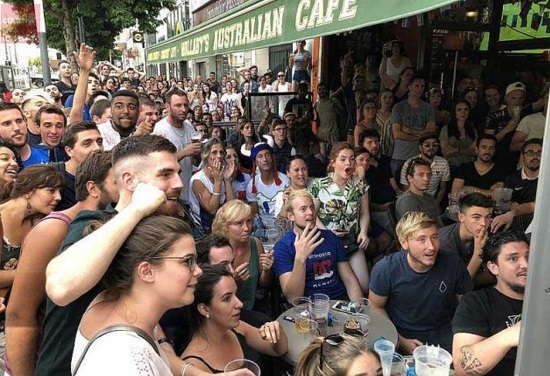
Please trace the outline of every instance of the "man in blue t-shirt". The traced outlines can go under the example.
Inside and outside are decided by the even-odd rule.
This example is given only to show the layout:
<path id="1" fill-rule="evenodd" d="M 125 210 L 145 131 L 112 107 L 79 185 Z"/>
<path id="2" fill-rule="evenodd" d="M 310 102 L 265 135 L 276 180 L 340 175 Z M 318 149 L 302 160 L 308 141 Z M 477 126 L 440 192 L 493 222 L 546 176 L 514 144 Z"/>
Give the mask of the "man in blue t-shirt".
<path id="1" fill-rule="evenodd" d="M 434 219 L 429 218 L 427 214 L 418 212 L 407 212 L 397 224 L 396 232 L 403 250 L 386 257 L 377 263 L 372 270 L 369 296 L 372 308 L 389 317 L 397 329 L 399 336 L 399 343 L 404 354 L 411 354 L 416 347 L 426 343 L 439 345 L 450 352 L 452 347 L 452 336 L 451 321 L 458 302 L 458 297 L 471 290 L 473 285 L 464 263 L 456 253 L 443 251 L 439 252 L 439 244 L 437 227 Z"/>
<path id="2" fill-rule="evenodd" d="M 276 276 L 279 280 L 283 293 L 288 301 L 300 296 L 308 296 L 315 293 L 322 293 L 327 295 L 332 299 L 348 299 L 355 300 L 363 297 L 359 283 L 348 261 L 342 245 L 337 236 L 328 230 L 321 230 L 316 227 L 316 211 L 313 198 L 306 190 L 293 191 L 287 199 L 287 217 L 293 224 L 293 228 L 274 245 L 274 263 L 273 267 Z"/>

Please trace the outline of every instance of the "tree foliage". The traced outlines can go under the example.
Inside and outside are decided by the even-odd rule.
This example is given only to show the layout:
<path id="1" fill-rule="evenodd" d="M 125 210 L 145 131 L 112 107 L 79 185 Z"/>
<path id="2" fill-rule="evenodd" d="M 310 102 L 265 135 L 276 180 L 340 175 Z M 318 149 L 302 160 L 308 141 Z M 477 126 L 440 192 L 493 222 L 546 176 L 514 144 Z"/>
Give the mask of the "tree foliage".
<path id="1" fill-rule="evenodd" d="M 85 42 L 96 50 L 98 59 L 103 60 L 108 58 L 109 50 L 113 49 L 115 39 L 123 29 L 133 26 L 138 26 L 140 31 L 154 33 L 156 28 L 162 21 L 158 21 L 157 17 L 161 9 L 165 8 L 172 10 L 175 6 L 175 0 L 43 0 L 45 15 L 48 46 L 64 51 L 71 58 L 71 52 L 76 50 L 81 41 L 78 40 L 78 16 L 82 17 L 84 28 L 84 34 Z M 31 43 L 38 43 L 33 9 L 32 0 L 4 0 L 21 9 L 20 19 L 23 21 L 15 27 L 4 28 L 3 33 Z"/>

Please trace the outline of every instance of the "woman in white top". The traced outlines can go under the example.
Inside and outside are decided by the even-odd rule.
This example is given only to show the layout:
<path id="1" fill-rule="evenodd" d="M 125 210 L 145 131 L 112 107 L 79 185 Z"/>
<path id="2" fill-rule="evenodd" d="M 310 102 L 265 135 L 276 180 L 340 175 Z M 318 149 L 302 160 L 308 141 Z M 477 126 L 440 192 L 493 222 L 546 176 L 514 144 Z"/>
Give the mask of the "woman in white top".
<path id="1" fill-rule="evenodd" d="M 274 92 L 285 93 L 291 91 L 292 87 L 292 83 L 286 82 L 285 77 L 285 73 L 281 71 L 277 75 L 277 80 L 273 82 L 272 86 Z M 276 98 L 278 98 L 278 114 L 282 119 L 284 115 L 284 110 L 288 101 L 292 97 L 289 95 L 280 95 Z"/>
<path id="2" fill-rule="evenodd" d="M 227 122 L 231 116 L 231 107 L 238 107 L 242 114 L 241 94 L 237 93 L 233 87 L 232 83 L 228 81 L 225 85 L 226 93 L 221 96 L 220 102 L 224 107 L 224 114 Z"/>
<path id="3" fill-rule="evenodd" d="M 294 70 L 292 78 L 293 91 L 297 92 L 299 83 L 303 82 L 303 81 L 307 82 L 309 88 L 310 82 L 310 76 L 309 71 L 312 67 L 312 56 L 310 52 L 304 49 L 307 41 L 303 40 L 296 43 L 296 49 L 290 57 L 289 60 L 289 66 Z"/>
<path id="4" fill-rule="evenodd" d="M 172 375 L 167 357 L 156 342 L 150 343 L 146 338 L 155 339 L 156 326 L 161 317 L 167 310 L 192 304 L 194 297 L 194 292 L 197 281 L 202 272 L 196 263 L 195 245 L 190 228 L 182 220 L 166 216 L 154 215 L 145 218 L 138 224 L 117 253 L 102 280 L 107 289 L 98 295 L 82 318 L 76 337 L 71 367 L 73 374 L 79 375 Z M 128 325 L 132 330 L 110 332 L 91 341 L 98 332 L 115 325 Z M 82 359 L 76 373 L 75 369 L 81 357 Z M 142 334 L 136 334 L 135 330 Z"/>
<path id="5" fill-rule="evenodd" d="M 216 107 L 218 103 L 218 97 L 216 93 L 212 91 L 210 85 L 203 83 L 202 86 L 202 91 L 201 96 L 203 100 L 203 104 L 208 108 L 207 112 L 209 113 L 213 111 Z"/>
<path id="6" fill-rule="evenodd" d="M 199 239 L 205 237 L 210 231 L 215 214 L 221 205 L 235 198 L 232 186 L 231 178 L 235 169 L 235 163 L 225 162 L 225 149 L 221 141 L 217 138 L 213 138 L 204 144 L 203 151 L 201 155 L 202 163 L 202 169 L 191 177 L 190 183 L 191 187 L 189 198 L 191 214 L 194 224 L 194 231 L 195 239 Z"/>
<path id="7" fill-rule="evenodd" d="M 402 55 L 403 51 L 403 45 L 400 41 L 394 40 L 384 46 L 384 51 L 379 71 L 383 86 L 389 89 L 393 89 L 399 80 L 400 73 L 407 67 L 412 67 L 410 59 Z"/>

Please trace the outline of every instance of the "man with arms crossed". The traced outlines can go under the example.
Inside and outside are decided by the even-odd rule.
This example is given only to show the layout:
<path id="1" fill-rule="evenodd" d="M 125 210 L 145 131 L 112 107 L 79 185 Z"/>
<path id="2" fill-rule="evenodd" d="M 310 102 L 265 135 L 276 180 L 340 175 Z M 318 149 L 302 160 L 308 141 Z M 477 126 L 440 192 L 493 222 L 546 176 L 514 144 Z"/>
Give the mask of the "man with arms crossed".
<path id="1" fill-rule="evenodd" d="M 286 202 L 287 219 L 293 223 L 293 229 L 286 234 L 274 247 L 274 271 L 279 280 L 283 293 L 289 302 L 296 297 L 318 293 L 325 293 L 332 299 L 354 300 L 364 297 L 358 281 L 348 261 L 341 242 L 332 231 L 317 229 L 316 224 L 317 216 L 313 196 L 305 190 L 299 190 L 291 193 Z"/>
<path id="2" fill-rule="evenodd" d="M 517 348 L 519 341 L 522 309 L 528 270 L 529 244 L 524 234 L 517 232 L 503 232 L 492 237 L 488 240 L 483 252 L 483 260 L 486 264 L 489 271 L 496 276 L 497 282 L 495 286 L 472 292 L 464 296 L 457 309 L 452 323 L 454 332 L 453 355 L 454 365 L 458 375 L 477 375 L 512 376 L 514 372 Z"/>
<path id="3" fill-rule="evenodd" d="M 411 354 L 416 347 L 426 343 L 439 345 L 448 351 L 452 349 L 452 335 L 451 322 L 457 303 L 457 298 L 472 289 L 472 282 L 464 264 L 456 253 L 440 251 L 436 222 L 425 213 L 407 212 L 397 224 L 396 232 L 403 251 L 397 252 L 385 257 L 374 266 L 371 276 L 369 298 L 373 309 L 387 316 L 396 327 L 399 335 L 399 344 L 404 354 Z"/>

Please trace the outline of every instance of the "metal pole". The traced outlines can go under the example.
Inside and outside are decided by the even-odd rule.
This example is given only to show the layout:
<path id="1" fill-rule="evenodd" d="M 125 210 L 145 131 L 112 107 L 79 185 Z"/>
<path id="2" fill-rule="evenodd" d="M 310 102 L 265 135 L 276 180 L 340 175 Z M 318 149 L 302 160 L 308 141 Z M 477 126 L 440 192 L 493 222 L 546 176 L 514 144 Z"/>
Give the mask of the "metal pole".
<path id="1" fill-rule="evenodd" d="M 44 87 L 51 84 L 51 77 L 49 61 L 45 23 L 44 13 L 42 0 L 34 0 L 35 10 L 35 17 L 36 21 L 39 40 L 40 53 L 42 66 Z"/>
<path id="2" fill-rule="evenodd" d="M 453 71 L 453 75 L 451 91 L 451 98 L 454 98 L 454 96 L 456 81 L 457 70 L 459 50 L 455 51 L 455 57 Z"/>
<path id="3" fill-rule="evenodd" d="M 529 267 L 525 297 L 523 304 L 520 343 L 518 348 L 514 376 L 536 376 L 547 374 L 548 370 L 548 354 L 550 354 L 550 323 L 547 316 L 550 311 L 550 274 L 547 269 L 550 264 L 550 253 L 547 248 L 550 243 L 550 231 L 548 231 L 548 225 L 550 209 L 550 202 L 547 198 L 550 187 L 550 132 L 546 131 L 544 137 L 544 143 L 538 182 L 529 259 Z M 545 128 L 550 127 L 550 105 L 547 105 L 546 121 Z"/>

